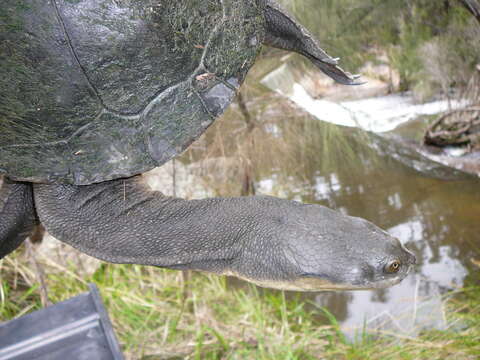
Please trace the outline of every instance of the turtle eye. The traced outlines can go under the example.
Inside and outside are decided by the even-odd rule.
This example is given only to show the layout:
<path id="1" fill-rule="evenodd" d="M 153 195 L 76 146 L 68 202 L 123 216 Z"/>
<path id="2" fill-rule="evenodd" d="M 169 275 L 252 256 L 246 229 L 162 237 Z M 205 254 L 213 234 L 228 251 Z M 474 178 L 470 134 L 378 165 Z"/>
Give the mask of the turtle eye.
<path id="1" fill-rule="evenodd" d="M 386 265 L 385 270 L 388 273 L 397 273 L 399 270 L 401 265 L 400 261 L 396 260 L 393 260 L 393 261 Z"/>

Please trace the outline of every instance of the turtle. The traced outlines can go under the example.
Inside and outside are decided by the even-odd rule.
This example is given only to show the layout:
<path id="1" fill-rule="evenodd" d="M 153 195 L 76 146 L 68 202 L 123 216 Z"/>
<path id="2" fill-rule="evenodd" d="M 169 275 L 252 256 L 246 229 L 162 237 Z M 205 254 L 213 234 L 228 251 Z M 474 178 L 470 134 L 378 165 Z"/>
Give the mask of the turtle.
<path id="1" fill-rule="evenodd" d="M 7 256 L 28 237 L 37 223 L 41 223 L 54 237 L 89 255 L 111 263 L 131 263 L 181 270 L 187 269 L 237 277 L 264 287 L 304 291 L 364 289 L 382 288 L 396 284 L 406 277 L 415 262 L 415 257 L 400 241 L 366 220 L 349 216 L 322 206 L 266 196 L 188 200 L 167 196 L 147 188 L 141 174 L 179 155 L 220 116 L 232 101 L 263 45 L 267 45 L 299 53 L 337 82 L 348 85 L 359 84 L 358 78 L 339 67 L 338 60 L 328 55 L 305 27 L 273 0 L 23 0 L 2 0 L 0 22 L 0 172 L 5 176 L 0 192 L 0 258 Z"/>

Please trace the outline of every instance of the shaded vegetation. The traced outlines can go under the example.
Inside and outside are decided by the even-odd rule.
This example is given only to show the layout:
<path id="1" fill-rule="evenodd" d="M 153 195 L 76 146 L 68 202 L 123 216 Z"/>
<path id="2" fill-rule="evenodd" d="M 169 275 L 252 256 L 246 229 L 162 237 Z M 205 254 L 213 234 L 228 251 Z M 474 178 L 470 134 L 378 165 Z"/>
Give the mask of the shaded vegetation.
<path id="1" fill-rule="evenodd" d="M 86 291 L 88 282 L 94 282 L 98 285 L 123 349 L 129 359 L 273 359 L 381 360 L 386 359 L 476 359 L 480 349 L 480 279 L 473 269 L 465 287 L 445 295 L 443 301 L 447 307 L 447 322 L 452 326 L 446 331 L 426 331 L 418 337 L 387 333 L 372 334 L 365 331 L 359 334 L 357 343 L 350 343 L 341 332 L 337 319 L 326 309 L 298 294 L 261 289 L 248 285 L 240 287 L 224 278 L 195 273 L 186 281 L 179 272 L 142 266 L 99 263 L 93 274 L 85 273 L 78 264 L 64 266 L 48 260 L 44 265 L 50 301 L 57 302 Z M 215 163 L 233 156 L 234 172 L 242 174 L 244 162 L 250 162 L 257 177 L 263 167 L 287 166 L 286 173 L 309 177 L 303 165 L 306 158 L 315 159 L 317 169 L 321 168 L 324 157 L 320 157 L 312 143 L 334 144 L 334 148 L 323 148 L 322 153 L 331 153 L 330 161 L 340 161 L 347 166 L 355 164 L 355 149 L 345 145 L 346 138 L 337 136 L 338 128 L 332 125 L 323 132 L 318 131 L 318 123 L 306 121 L 300 128 L 298 111 L 269 93 L 262 92 L 256 85 L 245 84 L 245 99 L 256 98 L 255 102 L 247 102 L 249 117 L 246 122 L 238 106 L 233 106 L 225 118 L 217 122 L 185 157 L 193 159 L 205 158 L 211 185 L 216 183 L 215 193 L 225 195 L 241 193 L 241 177 L 219 176 L 219 172 L 208 165 L 210 159 Z M 11 319 L 42 307 L 39 288 L 35 273 L 24 252 L 20 251 L 0 261 L 0 321 Z M 278 156 L 264 156 L 271 151 L 279 152 Z M 254 140 L 270 136 L 267 142 Z M 284 116 L 275 116 L 272 107 Z M 334 137 L 338 142 L 325 140 Z M 298 196 L 306 196 L 301 190 Z"/>
<path id="2" fill-rule="evenodd" d="M 327 311 L 297 295 L 248 286 L 241 288 L 234 287 L 224 278 L 195 274 L 186 280 L 177 272 L 141 266 L 101 264 L 92 275 L 85 274 L 77 267 L 49 263 L 44 265 L 50 302 L 59 302 L 86 290 L 88 282 L 97 282 L 123 348 L 129 359 L 366 359 L 378 360 L 391 359 L 478 359 L 480 352 L 480 270 L 473 267 L 464 288 L 449 293 L 444 299 L 447 309 L 447 322 L 452 325 L 445 331 L 426 331 L 416 338 L 392 334 L 372 335 L 364 331 L 356 343 L 349 343 L 341 332 L 337 320 Z M 475 67 L 480 61 L 479 43 L 478 24 L 468 11 L 455 0 L 302 0 L 287 3 L 319 38 L 332 55 L 343 54 L 342 65 L 349 69 L 359 68 L 367 60 L 376 61 L 375 49 L 385 49 L 391 63 L 401 74 L 402 89 L 415 91 L 429 97 L 438 91 L 450 97 L 451 89 L 469 91 L 475 78 Z M 300 127 L 291 125 L 294 110 L 283 102 L 273 103 L 276 113 L 272 113 L 273 95 L 264 91 L 253 81 L 242 89 L 244 104 L 234 105 L 227 121 L 220 121 L 184 156 L 191 161 L 207 158 L 205 175 L 218 195 L 228 196 L 253 191 L 244 187 L 247 177 L 260 177 L 261 168 L 277 168 L 288 159 L 288 172 L 311 178 L 303 166 L 306 158 L 315 158 L 319 169 L 328 161 L 341 162 L 348 166 L 363 166 L 354 158 L 357 150 L 348 145 L 346 137 L 338 136 L 338 127 L 328 125 L 322 133 L 308 122 Z M 35 273 L 23 251 L 18 252 L 0 261 L 0 321 L 8 320 L 42 307 L 39 288 Z M 305 143 L 325 143 L 321 156 Z M 259 78 L 268 65 L 254 70 L 250 76 Z M 278 156 L 263 156 L 273 152 Z M 268 137 L 268 141 L 256 141 Z"/>
<path id="3" fill-rule="evenodd" d="M 426 331 L 417 338 L 388 334 L 380 335 L 362 334 L 356 343 L 349 343 L 342 334 L 336 321 L 326 310 L 310 306 L 299 296 L 271 290 L 260 290 L 252 285 L 241 289 L 231 287 L 225 279 L 213 276 L 195 275 L 186 283 L 182 283 L 180 273 L 143 266 L 102 264 L 91 277 L 80 274 L 78 268 L 72 267 L 60 269 L 47 265 L 47 281 L 50 299 L 57 302 L 86 291 L 88 282 L 97 282 L 123 348 L 129 359 L 348 359 L 464 359 L 477 359 L 480 352 L 480 279 L 472 275 L 470 279 L 470 285 L 452 294 L 444 300 L 448 310 L 447 317 L 450 324 L 462 324 L 443 331 Z M 19 316 L 27 312 L 42 308 L 35 277 L 22 254 L 18 252 L 0 262 L 0 321 Z M 183 294 L 183 287 L 188 285 L 193 295 L 185 300 Z M 318 315 L 327 314 L 328 321 L 322 324 L 318 322 Z"/>
<path id="4" fill-rule="evenodd" d="M 378 51 L 386 51 L 390 64 L 400 73 L 401 83 L 401 90 L 414 90 L 423 98 L 434 95 L 440 91 L 447 96 L 452 89 L 466 89 L 478 72 L 476 67 L 480 62 L 480 26 L 476 19 L 460 0 L 326 0 L 322 1 L 312 0 L 283 0 L 284 4 L 288 7 L 314 32 L 328 52 L 335 56 L 342 56 L 342 65 L 350 70 L 358 69 L 368 60 L 376 60 Z"/>

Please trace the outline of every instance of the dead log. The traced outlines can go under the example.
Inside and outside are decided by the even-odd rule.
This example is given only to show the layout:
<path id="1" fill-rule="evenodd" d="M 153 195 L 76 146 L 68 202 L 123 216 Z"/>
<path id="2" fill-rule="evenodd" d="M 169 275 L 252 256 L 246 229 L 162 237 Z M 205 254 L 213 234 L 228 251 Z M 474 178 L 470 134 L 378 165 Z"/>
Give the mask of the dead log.
<path id="1" fill-rule="evenodd" d="M 449 146 L 465 146 L 471 149 L 480 147 L 480 107 L 472 106 L 467 108 L 458 109 L 448 112 L 439 117 L 435 122 L 431 124 L 425 133 L 424 140 L 425 145 L 442 147 Z"/>

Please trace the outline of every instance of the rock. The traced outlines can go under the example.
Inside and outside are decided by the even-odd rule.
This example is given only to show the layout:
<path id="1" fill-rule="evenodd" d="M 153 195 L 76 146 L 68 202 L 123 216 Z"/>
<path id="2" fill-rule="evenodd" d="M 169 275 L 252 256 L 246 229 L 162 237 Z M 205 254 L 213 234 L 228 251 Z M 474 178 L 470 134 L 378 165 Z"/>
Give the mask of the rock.
<path id="1" fill-rule="evenodd" d="M 101 265 L 102 261 L 96 259 L 83 253 L 64 243 L 59 241 L 47 232 L 44 236 L 40 244 L 35 244 L 35 253 L 37 260 L 49 267 L 49 273 L 56 272 L 65 272 L 67 269 L 72 271 L 78 276 L 82 278 L 92 276 Z"/>
<path id="2" fill-rule="evenodd" d="M 174 196 L 187 199 L 197 199 L 214 196 L 213 192 L 208 187 L 203 180 L 197 169 L 201 166 L 197 163 L 186 165 L 177 160 L 175 161 L 171 161 L 160 167 L 147 172 L 142 175 L 146 183 L 155 191 L 159 191 L 168 196 Z"/>

